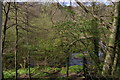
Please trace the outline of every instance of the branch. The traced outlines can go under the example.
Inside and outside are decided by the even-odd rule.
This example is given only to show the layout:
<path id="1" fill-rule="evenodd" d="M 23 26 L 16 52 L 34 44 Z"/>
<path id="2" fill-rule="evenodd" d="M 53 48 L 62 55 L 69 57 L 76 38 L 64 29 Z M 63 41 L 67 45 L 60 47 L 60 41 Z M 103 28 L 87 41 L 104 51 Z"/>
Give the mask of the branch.
<path id="1" fill-rule="evenodd" d="M 101 19 L 96 15 L 94 14 L 85 7 L 82 3 L 77 1 L 78 0 L 75 0 L 78 5 L 82 8 L 83 8 L 86 13 L 90 13 L 93 17 L 99 20 Z"/>
<path id="2" fill-rule="evenodd" d="M 108 26 L 111 26 L 109 24 L 105 24 L 104 20 L 100 17 L 94 14 L 85 7 L 82 3 L 77 0 L 75 0 L 78 5 L 83 8 L 85 12 L 91 14 L 92 16 L 93 17 L 98 20 L 103 24 L 101 25 L 107 26 L 107 28 L 110 28 Z"/>
<path id="3" fill-rule="evenodd" d="M 92 38 L 92 36 L 87 36 L 89 37 L 82 37 L 78 39 L 73 41 L 74 42 L 69 43 L 71 44 L 67 46 L 69 47 L 72 46 L 74 44 L 78 41 L 82 41 L 80 40 L 88 38 L 87 39 Z"/>

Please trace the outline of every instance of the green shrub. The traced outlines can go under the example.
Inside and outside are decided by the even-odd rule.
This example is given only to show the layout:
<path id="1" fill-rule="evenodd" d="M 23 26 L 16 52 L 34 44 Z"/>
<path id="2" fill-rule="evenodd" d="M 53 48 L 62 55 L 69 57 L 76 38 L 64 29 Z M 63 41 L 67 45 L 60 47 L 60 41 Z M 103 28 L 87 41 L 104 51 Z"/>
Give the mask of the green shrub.
<path id="1" fill-rule="evenodd" d="M 75 72 L 75 73 L 80 72 L 83 68 L 83 66 L 77 65 L 73 66 L 71 66 L 69 67 L 70 73 Z"/>
<path id="2" fill-rule="evenodd" d="M 54 68 L 50 67 L 46 67 L 41 71 L 50 73 L 55 72 L 62 70 L 59 68 Z"/>
<path id="3" fill-rule="evenodd" d="M 33 68 L 30 68 L 30 72 L 32 73 L 36 73 L 38 69 L 37 67 Z"/>
<path id="4" fill-rule="evenodd" d="M 83 68 L 83 66 L 77 65 L 73 66 L 70 66 L 69 69 L 69 73 L 75 73 L 80 72 Z M 62 74 L 66 74 L 66 68 L 64 68 L 59 72 Z"/>
<path id="5" fill-rule="evenodd" d="M 4 78 L 13 78 L 15 75 L 15 71 L 13 70 L 10 70 L 2 72 L 4 73 Z"/>
<path id="6" fill-rule="evenodd" d="M 31 77 L 38 78 L 45 76 L 48 76 L 50 74 L 46 72 L 40 72 L 38 73 L 37 73 Z"/>
<path id="7" fill-rule="evenodd" d="M 18 70 L 18 74 L 27 74 L 28 73 L 28 69 L 27 68 L 23 68 Z"/>
<path id="8" fill-rule="evenodd" d="M 90 56 L 88 54 L 82 55 L 84 54 L 80 53 L 76 55 L 75 54 L 75 58 L 82 58 L 83 56 L 88 57 Z"/>
<path id="9" fill-rule="evenodd" d="M 18 74 L 27 74 L 28 72 L 28 68 L 23 68 L 18 70 Z M 36 73 L 38 69 L 38 67 L 33 67 L 35 68 L 30 68 L 30 72 L 32 73 Z"/>

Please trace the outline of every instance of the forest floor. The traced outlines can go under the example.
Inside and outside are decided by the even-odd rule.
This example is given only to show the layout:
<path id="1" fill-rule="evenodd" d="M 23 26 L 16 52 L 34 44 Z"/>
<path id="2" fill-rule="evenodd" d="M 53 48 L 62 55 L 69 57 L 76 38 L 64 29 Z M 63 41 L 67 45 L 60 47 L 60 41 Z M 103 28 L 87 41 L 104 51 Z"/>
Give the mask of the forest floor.
<path id="1" fill-rule="evenodd" d="M 120 80 L 120 77 L 116 77 L 113 79 L 113 77 L 105 77 L 98 75 L 100 76 L 93 75 L 95 76 L 91 75 L 87 76 L 87 79 L 84 79 L 86 78 L 82 76 L 85 74 L 80 70 L 78 71 L 80 71 L 82 72 L 77 72 L 79 68 L 77 68 L 81 66 L 72 66 L 72 68 L 70 68 L 70 70 L 69 77 L 66 77 L 66 69 L 64 69 L 64 68 L 60 70 L 60 68 L 55 68 L 47 67 L 43 69 L 37 68 L 39 67 L 31 68 L 31 80 L 116 80 Z M 19 69 L 18 71 L 19 75 L 17 80 L 30 80 L 29 77 L 27 68 L 25 69 Z M 3 80 L 14 80 L 15 71 L 13 70 L 7 70 L 9 71 L 4 71 L 4 73 L 5 79 Z"/>
<path id="2" fill-rule="evenodd" d="M 41 67 L 33 67 L 35 68 L 30 68 L 31 74 L 31 78 L 59 78 L 66 77 L 66 68 L 65 67 L 63 68 L 57 68 L 49 67 L 45 67 L 39 68 Z M 73 66 L 70 66 L 69 69 L 69 76 L 72 77 L 77 77 L 82 74 L 81 72 L 83 68 L 83 66 L 77 65 Z M 28 68 L 22 68 L 18 70 L 18 78 L 29 78 L 28 72 Z M 15 76 L 15 69 L 11 69 L 9 70 L 5 70 L 4 73 L 4 78 L 7 78 L 5 79 L 10 78 L 14 78 Z"/>

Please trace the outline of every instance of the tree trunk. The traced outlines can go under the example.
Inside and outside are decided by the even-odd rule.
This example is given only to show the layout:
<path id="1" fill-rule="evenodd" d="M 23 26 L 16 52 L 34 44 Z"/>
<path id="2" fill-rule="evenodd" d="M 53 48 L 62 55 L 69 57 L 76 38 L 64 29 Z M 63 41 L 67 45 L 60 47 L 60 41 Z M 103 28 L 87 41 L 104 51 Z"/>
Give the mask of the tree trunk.
<path id="1" fill-rule="evenodd" d="M 99 58 L 99 35 L 98 22 L 97 24 L 98 21 L 95 17 L 92 22 L 94 30 L 93 32 L 93 36 L 94 38 L 93 39 L 94 43 L 93 41 L 94 45 L 94 51 L 95 55 Z M 97 13 L 95 11 L 95 2 L 93 2 L 92 5 L 93 11 L 92 9 L 93 13 L 93 14 L 97 15 Z"/>
<path id="2" fill-rule="evenodd" d="M 4 48 L 5 44 L 6 36 L 7 27 L 8 17 L 10 9 L 10 4 L 12 3 L 5 3 L 8 4 L 8 8 L 5 12 L 5 18 L 3 31 L 3 35 L 2 48 L 2 54 L 4 52 Z"/>
<path id="3" fill-rule="evenodd" d="M 85 53 L 83 53 L 84 57 L 83 55 L 83 68 L 84 76 L 86 80 L 88 79 L 88 74 L 87 63 L 87 59 L 85 57 Z"/>
<path id="4" fill-rule="evenodd" d="M 30 65 L 30 52 L 28 48 L 28 70 L 29 80 L 31 80 L 31 76 Z M 26 18 L 26 24 L 27 22 L 26 26 L 28 29 L 29 25 L 29 17 L 28 8 L 26 8 L 26 15 L 27 13 Z M 27 33 L 27 44 L 29 47 L 29 39 L 28 30 Z"/>
<path id="5" fill-rule="evenodd" d="M 114 18 L 113 27 L 112 25 L 111 32 L 108 46 L 108 50 L 106 54 L 105 60 L 104 61 L 103 70 L 102 74 L 105 75 L 111 75 L 112 67 L 114 63 L 115 52 L 116 48 L 115 50 L 116 46 L 115 43 L 116 45 L 116 37 L 117 35 L 116 34 L 118 26 L 119 22 L 118 24 L 119 18 L 120 10 L 119 12 L 120 6 L 120 2 L 119 2 L 118 3 L 117 2 L 115 6 L 115 10 L 114 14 L 115 12 Z"/>
<path id="6" fill-rule="evenodd" d="M 18 74 L 17 69 L 18 71 L 18 65 L 16 64 L 18 64 L 17 60 L 18 54 L 18 16 L 17 18 L 18 14 L 17 3 L 14 3 L 15 9 L 15 19 L 16 23 L 15 21 L 16 25 L 16 40 L 15 44 L 16 42 L 15 47 L 15 72 L 16 70 L 15 79 L 17 80 Z"/>
<path id="7" fill-rule="evenodd" d="M 3 29 L 3 38 L 1 46 L 2 44 L 2 53 L 4 53 L 4 49 L 6 37 L 7 25 L 9 12 L 10 10 L 10 3 L 5 3 L 8 4 L 8 7 L 6 11 L 5 12 L 5 19 Z M 2 67 L 3 67 L 3 66 L 2 65 Z M 4 76 L 3 75 L 3 77 L 4 77 Z"/>
<path id="8" fill-rule="evenodd" d="M 0 80 L 3 79 L 2 74 L 3 76 L 2 63 L 2 2 L 0 0 Z"/>
<path id="9" fill-rule="evenodd" d="M 120 36 L 118 36 L 118 48 L 117 52 L 118 51 L 117 55 L 118 53 L 117 63 L 118 71 L 120 71 Z M 118 28 L 119 32 L 118 35 L 120 34 L 120 23 L 119 26 L 119 30 Z M 120 11 L 119 10 L 119 12 L 120 12 Z M 119 18 L 120 18 L 120 17 L 119 16 Z M 120 21 L 120 20 L 119 19 L 119 21 Z"/>
<path id="10" fill-rule="evenodd" d="M 116 32 L 115 41 L 115 45 L 114 49 L 115 53 L 114 63 L 112 67 L 112 76 L 114 74 L 116 69 L 117 65 L 119 66 L 120 62 L 119 64 L 120 54 L 120 35 L 119 37 L 120 33 L 120 22 L 119 24 L 120 18 L 120 1 L 118 4 L 118 18 L 116 19 L 118 19 L 116 23 L 117 23 L 116 27 L 117 25 Z"/>
<path id="11" fill-rule="evenodd" d="M 93 18 L 92 20 L 92 24 L 93 32 L 92 31 L 93 39 L 94 48 L 93 53 L 95 54 L 95 58 L 96 68 L 98 69 L 98 73 L 100 69 L 99 64 L 100 66 L 99 53 L 99 43 L 100 39 L 99 36 L 100 38 L 99 34 L 100 36 L 99 29 L 98 25 L 99 27 L 98 22 L 99 20 L 97 18 Z M 96 3 L 94 2 L 92 2 L 92 10 L 93 14 L 98 15 L 96 12 L 97 12 L 96 9 Z"/>
<path id="12" fill-rule="evenodd" d="M 93 51 L 97 59 L 97 63 L 99 63 L 99 32 L 98 28 L 97 21 L 98 20 L 94 19 L 92 21 L 92 26 L 94 29 L 92 35 L 93 35 L 93 39 L 94 49 Z"/>
<path id="13" fill-rule="evenodd" d="M 66 65 L 66 74 L 68 78 L 69 76 L 69 56 L 67 56 L 66 60 L 67 58 Z"/>
<path id="14" fill-rule="evenodd" d="M 120 71 L 120 35 L 119 37 L 118 41 L 119 39 L 118 48 L 118 52 L 117 55 L 118 53 L 117 59 L 116 66 L 118 69 L 116 70 Z M 119 30 L 119 35 L 120 33 L 120 28 Z M 114 72 L 113 71 L 113 73 L 114 73 Z"/>

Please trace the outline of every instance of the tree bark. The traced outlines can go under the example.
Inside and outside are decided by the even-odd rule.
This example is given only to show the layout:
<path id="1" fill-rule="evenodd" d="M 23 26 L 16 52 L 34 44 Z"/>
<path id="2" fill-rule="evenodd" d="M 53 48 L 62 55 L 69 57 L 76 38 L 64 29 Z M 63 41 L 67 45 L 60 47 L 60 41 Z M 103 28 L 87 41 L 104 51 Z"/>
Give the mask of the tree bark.
<path id="1" fill-rule="evenodd" d="M 69 76 L 69 56 L 67 56 L 66 60 L 67 58 L 66 69 L 66 74 L 68 78 Z"/>
<path id="2" fill-rule="evenodd" d="M 116 54 L 118 54 L 116 63 L 116 67 L 119 69 L 116 70 L 120 71 L 120 35 L 119 37 L 118 41 L 119 39 L 118 48 L 118 53 Z M 120 33 L 120 27 L 119 29 L 119 35 Z M 114 70 L 113 73 L 114 75 Z"/>
<path id="3" fill-rule="evenodd" d="M 92 36 L 93 34 L 93 40 L 94 48 L 93 52 L 95 56 L 93 57 L 95 57 L 96 69 L 98 69 L 98 73 L 100 71 L 100 67 L 99 64 L 100 66 L 99 53 L 99 44 L 100 40 L 99 36 L 100 38 L 99 28 L 98 21 L 100 21 L 96 18 L 93 18 L 92 21 L 92 25 L 91 25 L 93 29 Z M 96 5 L 96 3 L 94 2 L 92 2 L 92 10 L 93 14 L 98 15 L 96 12 L 97 12 Z"/>
<path id="4" fill-rule="evenodd" d="M 6 35 L 7 27 L 8 17 L 10 9 L 10 3 L 5 3 L 9 5 L 8 6 L 7 11 L 4 7 L 5 15 L 5 19 L 3 29 L 3 34 L 2 47 L 2 53 L 4 53 L 4 49 L 5 45 Z M 4 80 L 4 76 L 3 74 L 3 78 Z M 3 67 L 3 66 L 2 65 L 2 67 Z"/>
<path id="5" fill-rule="evenodd" d="M 118 53 L 117 63 L 118 71 L 120 71 L 120 36 L 118 36 L 118 48 L 117 52 L 118 51 L 117 55 Z M 120 23 L 119 26 L 119 30 L 118 28 L 119 32 L 118 35 L 120 34 Z M 119 19 L 119 21 L 120 21 L 120 20 Z"/>
<path id="6" fill-rule="evenodd" d="M 116 27 L 117 25 L 116 32 L 115 41 L 115 45 L 114 49 L 115 55 L 114 62 L 112 68 L 112 74 L 113 76 L 116 70 L 118 64 L 118 68 L 120 64 L 119 60 L 120 58 L 120 35 L 119 37 L 120 33 L 120 22 L 119 24 L 120 18 L 120 1 L 118 4 L 118 8 L 117 6 L 118 10 L 118 15 L 117 19 L 118 19 L 116 23 L 117 23 Z"/>
<path id="7" fill-rule="evenodd" d="M 98 19 L 94 18 L 92 22 L 94 30 L 93 33 L 94 38 L 93 39 L 94 43 L 93 41 L 94 45 L 94 51 L 95 55 L 99 58 L 99 35 L 98 22 L 97 24 Z M 97 13 L 95 11 L 95 2 L 92 3 L 93 10 L 93 14 L 97 15 Z"/>
<path id="8" fill-rule="evenodd" d="M 120 7 L 120 2 L 117 2 L 115 6 L 115 10 L 114 14 L 115 12 L 114 16 L 113 27 L 112 25 L 111 32 L 108 46 L 108 50 L 106 54 L 105 60 L 104 61 L 103 70 L 102 74 L 105 76 L 106 75 L 111 75 L 112 67 L 114 63 L 115 52 L 116 48 L 115 50 L 116 46 L 116 37 L 117 35 L 116 34 L 119 23 L 117 22 L 119 22 L 119 18 L 120 10 L 119 11 Z"/>
<path id="9" fill-rule="evenodd" d="M 88 79 L 88 74 L 87 63 L 87 59 L 85 57 L 85 53 L 83 53 L 84 57 L 83 55 L 83 68 L 84 76 L 86 80 Z"/>
<path id="10" fill-rule="evenodd" d="M 31 80 L 31 76 L 30 65 L 30 53 L 28 48 L 28 70 L 29 80 Z M 26 14 L 27 22 L 26 20 L 27 26 L 28 28 L 29 24 L 29 15 L 28 17 L 29 14 L 27 9 L 26 8 L 27 12 L 27 16 Z M 29 47 L 29 42 L 28 31 L 27 34 L 27 44 Z"/>
<path id="11" fill-rule="evenodd" d="M 15 79 L 17 80 L 18 74 L 17 69 L 18 71 L 18 64 L 17 60 L 18 56 L 18 16 L 17 18 L 18 14 L 17 3 L 14 3 L 15 11 L 15 19 L 16 23 L 15 21 L 16 25 L 16 39 L 15 44 L 16 42 L 15 47 L 15 70 L 16 74 L 15 75 Z"/>
<path id="12" fill-rule="evenodd" d="M 2 80 L 2 74 L 3 76 L 2 72 L 3 74 L 2 65 L 2 2 L 0 0 L 0 80 Z"/>
<path id="13" fill-rule="evenodd" d="M 4 9 L 5 14 L 5 18 L 3 30 L 3 35 L 2 48 L 2 54 L 4 52 L 4 48 L 5 44 L 6 36 L 7 27 L 8 17 L 10 9 L 10 4 L 12 3 L 5 3 L 8 4 L 8 9 L 6 9 L 8 10 Z"/>

